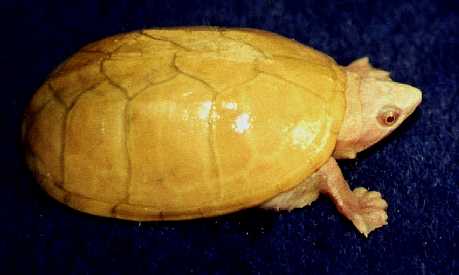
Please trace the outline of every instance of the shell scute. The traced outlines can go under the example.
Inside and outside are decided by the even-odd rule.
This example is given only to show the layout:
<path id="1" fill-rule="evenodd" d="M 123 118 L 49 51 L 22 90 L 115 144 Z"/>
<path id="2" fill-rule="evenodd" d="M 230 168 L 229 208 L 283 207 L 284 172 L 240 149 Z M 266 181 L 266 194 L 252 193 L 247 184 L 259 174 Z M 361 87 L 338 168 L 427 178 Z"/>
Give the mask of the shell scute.
<path id="1" fill-rule="evenodd" d="M 57 97 L 68 107 L 72 106 L 79 95 L 95 87 L 105 80 L 103 75 L 100 73 L 101 63 L 104 57 L 104 53 L 88 52 L 78 52 L 66 61 L 52 73 L 47 83 L 54 92 L 55 96 Z"/>
<path id="2" fill-rule="evenodd" d="M 152 205 L 165 208 L 173 208 L 175 200 L 179 201 L 191 189 L 201 189 L 196 195 L 196 201 L 202 200 L 208 195 L 206 191 L 210 186 L 204 184 L 198 185 L 213 180 L 212 167 L 209 159 L 211 154 L 209 146 L 209 115 L 213 93 L 207 86 L 185 75 L 178 75 L 175 79 L 149 88 L 140 94 L 131 101 L 128 113 L 130 124 L 128 146 L 133 167 L 129 200 L 132 205 Z M 165 202 L 165 197 L 174 198 Z M 153 192 L 159 196 L 152 196 Z"/>
<path id="3" fill-rule="evenodd" d="M 63 186 L 67 191 L 98 200 L 105 201 L 117 201 L 125 198 L 129 175 L 129 168 L 128 158 L 125 146 L 126 138 L 126 128 L 125 113 L 126 99 L 124 94 L 105 83 L 94 90 L 82 95 L 66 117 L 65 139 L 63 156 L 65 172 Z"/>

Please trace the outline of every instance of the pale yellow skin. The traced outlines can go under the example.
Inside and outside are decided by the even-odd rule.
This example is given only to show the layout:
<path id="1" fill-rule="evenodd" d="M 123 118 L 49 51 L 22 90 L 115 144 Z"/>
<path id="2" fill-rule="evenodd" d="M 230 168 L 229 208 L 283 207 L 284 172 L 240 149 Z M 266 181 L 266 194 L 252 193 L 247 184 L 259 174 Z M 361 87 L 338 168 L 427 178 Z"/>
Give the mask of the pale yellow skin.
<path id="1" fill-rule="evenodd" d="M 215 216 L 258 205 L 269 207 L 269 202 L 305 185 L 315 194 L 319 192 L 328 193 L 339 203 L 340 198 L 352 198 L 343 191 L 333 193 L 329 180 L 322 180 L 325 174 L 339 176 L 330 159 L 336 146 L 335 156 L 350 157 L 389 131 L 369 127 L 364 139 L 349 135 L 366 120 L 346 103 L 350 94 L 359 94 L 356 82 L 363 83 L 375 72 L 368 64 L 359 69 L 356 65 L 344 69 L 336 64 L 330 57 L 296 42 L 268 32 L 248 29 L 178 28 L 140 31 L 109 38 L 86 46 L 57 69 L 32 99 L 23 126 L 24 141 L 27 145 L 27 161 L 44 188 L 51 196 L 75 209 L 97 215 L 136 220 L 173 220 Z M 356 212 L 337 205 L 341 212 L 350 218 L 362 233 L 368 234 L 353 216 Z M 286 200 L 280 200 L 273 208 L 286 208 Z M 385 219 L 367 227 L 367 231 L 382 225 Z M 318 196 L 296 200 L 309 203 Z M 308 184 L 310 177 L 322 179 Z M 379 203 L 378 211 L 387 207 Z M 369 86 L 375 85 L 375 81 L 367 81 Z"/>

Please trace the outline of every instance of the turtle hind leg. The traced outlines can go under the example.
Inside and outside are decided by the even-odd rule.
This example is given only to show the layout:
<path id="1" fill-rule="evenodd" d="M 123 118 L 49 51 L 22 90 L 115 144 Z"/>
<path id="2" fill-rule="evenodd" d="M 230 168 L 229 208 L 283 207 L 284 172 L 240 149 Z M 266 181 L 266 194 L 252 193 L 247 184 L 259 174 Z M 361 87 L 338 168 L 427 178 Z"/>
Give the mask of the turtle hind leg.
<path id="1" fill-rule="evenodd" d="M 356 60 L 352 62 L 352 63 L 345 67 L 345 70 L 348 71 L 356 73 L 362 77 L 363 78 L 372 78 L 380 80 L 386 80 L 391 81 L 390 74 L 390 72 L 374 68 L 370 63 L 368 57 L 364 57 Z"/>
<path id="2" fill-rule="evenodd" d="M 343 177 L 340 169 L 336 162 L 332 157 L 318 172 L 321 173 L 325 180 L 321 181 L 319 188 L 320 192 L 330 196 L 334 202 L 339 212 L 351 220 L 358 230 L 367 237 L 369 233 L 375 229 L 383 226 L 387 224 L 387 212 L 386 214 L 387 205 L 386 201 L 382 198 L 380 192 L 370 191 L 362 187 L 358 187 L 352 191 Z"/>
<path id="3" fill-rule="evenodd" d="M 309 205 L 318 198 L 319 194 L 319 187 L 321 180 L 320 176 L 316 173 L 309 177 L 292 189 L 288 191 L 280 193 L 275 197 L 263 203 L 259 207 L 266 209 L 282 210 L 286 210 L 290 211 L 296 208 L 302 208 L 307 205 Z"/>

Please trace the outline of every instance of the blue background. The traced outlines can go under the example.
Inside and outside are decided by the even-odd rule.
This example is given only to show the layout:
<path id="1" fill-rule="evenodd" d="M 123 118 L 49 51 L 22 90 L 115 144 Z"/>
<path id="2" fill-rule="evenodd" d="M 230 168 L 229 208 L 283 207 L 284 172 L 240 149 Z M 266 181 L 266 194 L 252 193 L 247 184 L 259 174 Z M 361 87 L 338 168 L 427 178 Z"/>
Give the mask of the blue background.
<path id="1" fill-rule="evenodd" d="M 253 274 L 305 273 L 358 274 L 362 273 L 449 274 L 458 273 L 459 206 L 459 170 L 458 166 L 459 120 L 459 5 L 457 1 L 322 1 L 318 2 L 278 0 L 238 1 L 4 1 L 0 2 L 1 41 L 0 46 L 1 133 L 2 159 L 0 213 L 0 274 L 177 274 L 190 273 Z M 216 218 L 182 222 L 138 223 L 96 217 L 76 212 L 52 200 L 38 186 L 24 165 L 19 140 L 20 123 L 23 111 L 31 96 L 54 68 L 67 57 L 89 42 L 114 34 L 144 28 L 176 25 L 210 25 L 256 27 L 276 32 L 314 47 L 328 54 L 344 65 L 367 54 L 375 65 L 391 72 L 394 79 L 420 88 L 423 92 L 423 102 L 418 111 L 399 130 L 377 146 L 359 155 L 357 160 L 339 162 L 352 187 L 362 185 L 381 192 L 389 204 L 389 225 L 371 234 L 368 239 L 363 238 L 346 219 L 338 214 L 330 200 L 322 197 L 310 207 L 287 213 L 276 213 L 252 209 Z"/>

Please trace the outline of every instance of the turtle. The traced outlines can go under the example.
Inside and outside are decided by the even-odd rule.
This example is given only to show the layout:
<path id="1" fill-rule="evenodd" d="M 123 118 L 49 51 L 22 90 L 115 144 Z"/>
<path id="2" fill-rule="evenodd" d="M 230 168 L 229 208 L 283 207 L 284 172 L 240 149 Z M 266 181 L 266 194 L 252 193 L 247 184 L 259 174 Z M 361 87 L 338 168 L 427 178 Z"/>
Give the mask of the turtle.
<path id="1" fill-rule="evenodd" d="M 253 207 L 288 211 L 309 205 L 323 193 L 331 197 L 339 211 L 365 236 L 375 229 L 387 224 L 387 203 L 378 192 L 359 187 L 352 190 L 343 176 L 335 159 L 355 159 L 357 153 L 373 145 L 397 128 L 420 104 L 422 97 L 420 89 L 393 81 L 388 72 L 372 66 L 366 56 L 342 67 L 326 54 L 281 35 L 258 29 L 196 26 L 144 29 L 116 35 L 86 45 L 56 68 L 34 95 L 25 111 L 22 133 L 26 161 L 41 186 L 51 197 L 77 210 L 99 216 L 138 221 L 184 220 L 217 216 Z"/>

